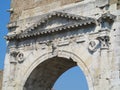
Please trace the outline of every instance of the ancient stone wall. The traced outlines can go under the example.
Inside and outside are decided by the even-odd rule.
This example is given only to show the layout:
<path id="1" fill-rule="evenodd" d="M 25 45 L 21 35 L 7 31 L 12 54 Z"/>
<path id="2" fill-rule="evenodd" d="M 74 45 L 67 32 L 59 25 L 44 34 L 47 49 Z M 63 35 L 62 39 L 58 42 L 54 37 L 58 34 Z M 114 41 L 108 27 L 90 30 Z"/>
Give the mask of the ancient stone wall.
<path id="1" fill-rule="evenodd" d="M 44 13 L 50 11 L 50 10 L 58 8 L 71 3 L 76 3 L 84 0 L 18 0 L 20 1 L 16 0 L 12 0 L 11 5 L 11 9 L 12 7 L 14 11 L 13 12 L 11 15 L 11 21 L 15 21 L 19 19 L 22 14 L 29 13 L 30 13 L 32 17 L 34 13 L 35 14 L 36 11 L 37 13 L 37 11 L 41 11 L 41 13 Z M 34 11 L 35 9 L 36 8 L 37 8 L 35 12 Z"/>
<path id="2" fill-rule="evenodd" d="M 119 0 L 12 0 L 10 12 L 11 12 L 11 19 L 8 25 L 9 31 L 5 38 L 9 41 L 7 50 L 6 55 L 3 84 L 2 90 L 32 90 L 36 84 L 38 87 L 34 89 L 37 90 L 51 90 L 52 86 L 51 84 L 55 83 L 55 79 L 52 79 L 52 77 L 57 79 L 59 72 L 63 71 L 60 66 L 65 66 L 70 64 L 65 62 L 61 63 L 59 59 L 66 58 L 63 60 L 73 60 L 81 68 L 84 73 L 88 83 L 89 90 L 120 90 L 120 69 L 119 71 L 120 63 L 120 39 L 119 41 L 120 35 L 120 21 Z M 59 60 L 52 63 L 51 61 L 44 64 L 43 63 L 48 60 L 55 60 Z M 35 85 L 30 89 L 29 89 L 33 82 Z M 38 69 L 42 71 L 37 74 Z M 36 67 L 40 65 L 40 69 Z M 60 65 L 56 64 L 59 62 Z M 74 64 L 71 65 L 74 66 Z"/>
<path id="3" fill-rule="evenodd" d="M 2 84 L 3 72 L 4 71 L 0 70 L 0 90 L 1 90 L 2 86 Z"/>

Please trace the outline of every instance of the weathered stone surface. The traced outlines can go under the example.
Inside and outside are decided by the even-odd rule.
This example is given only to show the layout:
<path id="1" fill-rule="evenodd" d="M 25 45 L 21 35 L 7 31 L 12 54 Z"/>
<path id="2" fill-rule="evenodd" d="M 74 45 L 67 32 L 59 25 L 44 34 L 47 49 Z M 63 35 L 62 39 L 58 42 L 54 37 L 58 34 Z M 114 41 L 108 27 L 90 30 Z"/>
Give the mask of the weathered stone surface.
<path id="1" fill-rule="evenodd" d="M 113 4 L 117 3 L 119 1 L 117 0 L 110 0 L 110 5 Z"/>
<path id="2" fill-rule="evenodd" d="M 54 9 L 61 7 L 65 5 L 71 4 L 72 3 L 76 3 L 84 0 L 66 0 L 68 1 L 64 0 L 19 0 L 21 1 L 16 0 L 12 0 L 11 7 L 11 9 L 12 7 L 14 11 L 13 12 L 11 16 L 11 21 L 15 21 L 19 19 L 22 14 L 30 14 L 30 18 L 31 17 L 38 11 L 37 9 L 41 9 L 39 11 L 42 13 L 46 13 L 51 10 Z M 35 9 L 36 8 L 36 11 L 34 11 Z"/>
<path id="3" fill-rule="evenodd" d="M 85 0 L 80 2 L 76 2 L 76 0 L 35 0 L 31 0 L 31 2 L 27 2 L 30 0 L 17 1 L 19 0 L 13 0 L 12 3 L 13 10 L 15 10 L 12 15 L 10 24 L 8 24 L 9 32 L 6 38 L 9 42 L 8 45 L 8 49 L 6 54 L 5 67 L 4 77 L 3 84 L 3 90 L 50 90 L 58 77 L 65 71 L 74 66 L 79 66 L 84 73 L 88 83 L 89 90 L 120 90 L 120 39 L 119 41 L 120 35 L 120 12 L 117 8 L 117 3 L 114 1 L 110 3 L 110 0 Z"/>
<path id="4" fill-rule="evenodd" d="M 103 7 L 109 4 L 109 0 L 96 0 L 96 6 L 99 7 Z"/>
<path id="5" fill-rule="evenodd" d="M 2 90 L 2 84 L 3 76 L 3 72 L 4 71 L 0 70 L 0 90 Z"/>
<path id="6" fill-rule="evenodd" d="M 117 5 L 117 9 L 120 9 L 120 0 L 118 0 Z"/>

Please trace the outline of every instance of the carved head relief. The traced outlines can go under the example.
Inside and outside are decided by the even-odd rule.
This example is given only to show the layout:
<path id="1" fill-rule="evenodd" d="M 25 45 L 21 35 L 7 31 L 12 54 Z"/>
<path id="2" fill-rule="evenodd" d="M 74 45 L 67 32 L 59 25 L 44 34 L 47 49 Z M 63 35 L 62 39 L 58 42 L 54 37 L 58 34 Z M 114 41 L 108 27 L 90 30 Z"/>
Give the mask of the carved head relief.
<path id="1" fill-rule="evenodd" d="M 17 56 L 18 63 L 19 62 L 23 62 L 24 60 L 24 54 L 19 52 Z"/>
<path id="2" fill-rule="evenodd" d="M 93 52 L 97 50 L 97 46 L 98 47 L 100 42 L 98 41 L 100 40 L 91 40 L 89 43 L 88 49 Z"/>

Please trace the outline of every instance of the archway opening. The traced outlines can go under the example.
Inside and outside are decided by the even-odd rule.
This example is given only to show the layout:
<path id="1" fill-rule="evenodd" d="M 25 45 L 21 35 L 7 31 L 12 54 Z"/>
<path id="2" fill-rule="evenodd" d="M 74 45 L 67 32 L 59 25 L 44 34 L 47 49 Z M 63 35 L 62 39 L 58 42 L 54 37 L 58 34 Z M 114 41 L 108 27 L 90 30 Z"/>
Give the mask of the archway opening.
<path id="1" fill-rule="evenodd" d="M 58 78 L 53 87 L 53 90 L 89 90 L 88 87 L 86 78 L 83 72 L 80 68 L 79 66 L 76 66 L 71 68 L 65 72 Z"/>
<path id="2" fill-rule="evenodd" d="M 77 66 L 76 61 L 75 63 L 72 59 L 68 59 L 59 57 L 53 57 L 55 58 L 51 58 L 39 64 L 32 72 L 28 78 L 24 86 L 24 89 L 22 90 L 51 90 L 53 87 L 58 78 L 66 71 L 71 68 Z"/>

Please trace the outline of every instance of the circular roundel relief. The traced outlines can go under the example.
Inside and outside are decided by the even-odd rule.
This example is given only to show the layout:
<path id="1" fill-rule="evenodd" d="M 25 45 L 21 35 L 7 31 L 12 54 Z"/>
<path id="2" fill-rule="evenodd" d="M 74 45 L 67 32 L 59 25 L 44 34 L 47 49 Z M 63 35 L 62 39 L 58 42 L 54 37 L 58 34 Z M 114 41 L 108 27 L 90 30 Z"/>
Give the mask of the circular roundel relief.
<path id="1" fill-rule="evenodd" d="M 19 62 L 23 62 L 24 60 L 24 54 L 22 53 L 18 53 L 17 57 L 18 61 Z"/>
<path id="2" fill-rule="evenodd" d="M 96 51 L 97 48 L 99 44 L 99 41 L 97 40 L 91 40 L 89 43 L 88 49 L 91 51 Z"/>

